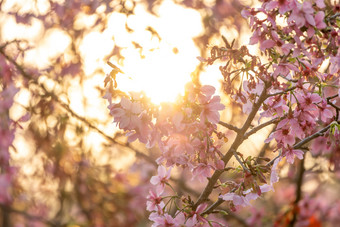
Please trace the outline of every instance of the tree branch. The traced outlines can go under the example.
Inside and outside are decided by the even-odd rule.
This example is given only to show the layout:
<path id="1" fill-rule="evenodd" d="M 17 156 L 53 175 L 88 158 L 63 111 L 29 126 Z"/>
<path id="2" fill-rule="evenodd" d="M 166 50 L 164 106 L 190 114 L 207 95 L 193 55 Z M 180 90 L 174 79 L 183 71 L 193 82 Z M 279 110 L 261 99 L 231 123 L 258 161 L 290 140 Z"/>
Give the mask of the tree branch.
<path id="1" fill-rule="evenodd" d="M 233 125 L 220 121 L 219 121 L 218 125 L 219 124 L 223 126 L 228 129 L 235 131 L 237 133 L 241 130 L 237 127 Z"/>
<path id="2" fill-rule="evenodd" d="M 332 123 L 328 125 L 322 129 L 315 133 L 309 136 L 297 143 L 293 146 L 294 149 L 298 149 L 302 147 L 302 146 L 315 138 L 316 138 L 323 135 L 330 127 Z"/>
<path id="3" fill-rule="evenodd" d="M 280 120 L 283 118 L 281 118 L 277 117 L 273 119 L 263 123 L 255 127 L 246 133 L 244 135 L 244 139 L 246 139 L 250 136 L 254 134 L 263 128 L 271 124 L 275 123 Z"/>
<path id="4" fill-rule="evenodd" d="M 297 208 L 298 204 L 302 197 L 302 192 L 303 176 L 305 171 L 304 164 L 305 158 L 304 158 L 300 161 L 299 166 L 299 170 L 298 175 L 296 181 L 296 196 L 295 200 L 293 204 L 293 217 L 290 222 L 288 226 L 291 227 L 293 227 L 297 219 Z"/>
<path id="5" fill-rule="evenodd" d="M 270 97 L 284 94 L 297 88 L 295 87 L 297 86 L 293 86 L 293 87 L 287 89 L 281 92 L 274 93 L 272 94 L 268 94 L 268 97 Z"/>
<path id="6" fill-rule="evenodd" d="M 239 131 L 233 143 L 227 153 L 223 156 L 222 160 L 224 161 L 225 165 L 227 164 L 233 155 L 233 150 L 237 150 L 237 148 L 241 145 L 244 140 L 244 135 L 246 131 L 249 127 L 255 116 L 256 116 L 257 112 L 262 104 L 266 99 L 268 97 L 266 93 L 267 90 L 270 85 L 271 84 L 266 83 L 264 88 L 258 100 L 253 106 L 252 110 L 249 114 L 243 126 Z M 201 203 L 206 202 L 214 187 L 217 181 L 221 175 L 224 171 L 225 170 L 215 170 L 214 175 L 213 173 L 212 177 L 208 178 L 208 183 L 196 202 L 193 206 L 194 211 Z"/>

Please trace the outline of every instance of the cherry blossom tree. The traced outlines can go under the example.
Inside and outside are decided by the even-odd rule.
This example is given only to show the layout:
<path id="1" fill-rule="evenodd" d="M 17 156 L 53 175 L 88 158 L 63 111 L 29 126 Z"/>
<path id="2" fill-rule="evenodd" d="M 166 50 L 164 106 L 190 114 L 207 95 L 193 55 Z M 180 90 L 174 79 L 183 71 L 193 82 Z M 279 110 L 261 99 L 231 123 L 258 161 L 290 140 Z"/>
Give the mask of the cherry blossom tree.
<path id="1" fill-rule="evenodd" d="M 328 158 L 329 169 L 338 176 L 339 166 L 336 153 L 339 149 L 339 89 L 338 64 L 335 59 L 339 54 L 338 19 L 337 7 L 321 1 L 264 1 L 260 8 L 250 8 L 242 11 L 242 15 L 248 19 L 253 33 L 249 40 L 250 45 L 259 44 L 260 55 L 251 54 L 247 46 L 236 47 L 223 37 L 225 45 L 221 47 L 213 46 L 209 57 L 198 59 L 212 66 L 218 59 L 223 80 L 223 93 L 233 102 L 241 107 L 247 118 L 237 125 L 220 121 L 220 113 L 225 107 L 221 102 L 221 97 L 215 94 L 215 88 L 195 81 L 187 85 L 185 94 L 174 104 L 157 108 L 151 107 L 146 103 L 144 94 L 127 95 L 115 104 L 109 98 L 109 108 L 119 128 L 127 132 L 129 143 L 137 139 L 149 147 L 158 146 L 160 150 L 160 157 L 156 160 L 159 167 L 158 175 L 151 179 L 157 193 L 157 206 L 153 205 L 149 219 L 154 222 L 153 226 L 223 226 L 227 225 L 223 220 L 212 218 L 223 204 L 232 211 L 248 206 L 265 193 L 274 190 L 274 186 L 279 180 L 280 163 L 294 164 L 296 158 L 300 160 L 295 200 L 289 213 L 284 215 L 287 220 L 277 220 L 277 225 L 299 225 L 313 226 L 320 222 L 321 216 L 316 218 L 314 212 L 304 211 L 303 203 L 314 199 L 302 198 L 301 191 L 302 183 L 305 170 L 304 161 L 307 152 Z M 188 171 L 206 185 L 195 201 L 188 196 L 179 197 L 170 182 L 169 172 L 175 168 Z M 272 159 L 270 154 L 258 157 L 251 155 L 246 156 L 238 150 L 245 141 L 261 129 L 274 124 L 273 132 L 263 141 L 268 144 L 274 141 L 269 150 L 277 154 Z M 327 145 L 327 154 L 313 151 L 320 136 Z M 124 114 L 127 96 L 130 100 L 129 110 L 138 105 L 134 122 L 129 114 Z M 228 165 L 233 156 L 240 166 L 234 167 Z M 223 177 L 229 172 L 239 173 L 237 177 Z M 151 190 L 149 198 L 155 203 L 155 193 Z M 108 91 L 113 95 L 112 82 L 108 86 Z M 229 144 L 227 149 L 223 149 L 227 140 Z M 164 190 L 165 183 L 171 190 Z M 228 134 L 231 130 L 234 134 L 231 138 Z M 110 80 L 110 74 L 106 80 Z"/>
<path id="2" fill-rule="evenodd" d="M 338 223 L 340 207 L 339 188 L 340 166 L 340 95 L 339 4 L 326 0 L 288 0 L 260 1 L 260 5 L 248 7 L 237 1 L 175 1 L 179 5 L 193 9 L 200 13 L 204 30 L 194 41 L 202 53 L 192 74 L 192 81 L 185 85 L 185 92 L 173 103 L 165 102 L 158 105 L 152 103 L 145 92 L 123 92 L 118 79 L 124 72 L 119 65 L 124 58 L 124 46 L 115 45 L 99 59 L 113 68 L 106 76 L 101 66 L 87 73 L 88 62 L 83 53 L 82 44 L 92 31 L 102 34 L 108 31 L 110 17 L 114 11 L 124 16 L 123 26 L 129 34 L 135 33 L 126 21 L 140 6 L 155 16 L 161 1 L 96 1 L 86 0 L 58 1 L 33 1 L 30 5 L 0 1 L 0 16 L 28 29 L 41 28 L 34 37 L 8 36 L 9 27 L 1 27 L 0 40 L 0 213 L 2 226 L 314 226 L 333 226 Z M 32 60 L 33 53 L 39 53 L 39 44 L 45 42 L 52 33 L 66 38 L 68 44 L 61 51 L 48 55 L 45 63 Z M 204 70 L 216 66 L 220 69 L 221 89 L 201 82 L 201 74 Z M 102 104 L 94 107 L 83 88 L 90 85 L 98 96 L 94 102 Z M 235 30 L 239 36 L 234 39 L 222 33 L 226 25 Z M 162 38 L 153 27 L 145 27 L 160 43 Z M 86 81 L 98 74 L 101 79 L 100 85 Z M 131 43 L 142 55 L 144 47 L 135 40 Z M 82 97 L 74 102 L 73 90 L 82 90 Z M 91 116 L 86 110 L 91 107 L 96 110 L 96 116 Z M 100 141 L 91 147 L 91 140 Z M 215 45 L 216 37 L 222 45 Z M 48 50 L 52 53 L 54 42 Z"/>

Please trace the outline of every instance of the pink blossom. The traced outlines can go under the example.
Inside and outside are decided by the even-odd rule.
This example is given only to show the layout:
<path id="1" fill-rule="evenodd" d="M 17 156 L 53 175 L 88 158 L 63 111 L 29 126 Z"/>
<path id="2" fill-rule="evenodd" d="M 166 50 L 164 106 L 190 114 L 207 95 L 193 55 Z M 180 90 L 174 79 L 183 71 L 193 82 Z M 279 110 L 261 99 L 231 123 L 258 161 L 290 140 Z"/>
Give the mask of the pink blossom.
<path id="1" fill-rule="evenodd" d="M 291 6 L 290 8 L 290 2 L 292 1 L 288 0 L 277 0 L 279 1 L 273 0 L 275 1 L 267 1 L 269 2 L 265 5 L 265 9 L 267 10 L 271 10 L 275 8 L 277 8 L 279 9 L 279 13 L 282 14 L 283 14 L 290 10 Z"/>
<path id="2" fill-rule="evenodd" d="M 325 4 L 324 1 L 325 0 L 315 0 L 315 2 L 318 8 L 319 7 L 321 9 L 327 6 Z"/>
<path id="3" fill-rule="evenodd" d="M 310 148 L 310 150 L 313 155 L 317 155 L 330 153 L 331 149 L 331 147 L 328 138 L 321 136 L 312 141 Z"/>
<path id="4" fill-rule="evenodd" d="M 189 226 L 194 226 L 199 223 L 207 223 L 208 221 L 200 215 L 202 214 L 208 205 L 204 203 L 205 204 L 201 204 L 197 207 L 196 211 L 192 211 L 191 214 L 192 216 L 187 220 L 186 225 Z"/>
<path id="5" fill-rule="evenodd" d="M 300 28 L 306 25 L 306 23 L 311 24 L 309 25 L 315 26 L 315 21 L 313 16 L 314 10 L 312 7 L 312 4 L 308 1 L 304 1 L 303 4 L 300 3 L 296 1 L 293 1 L 292 7 L 292 12 L 288 19 L 288 22 L 290 22 L 294 21 L 298 28 Z"/>
<path id="6" fill-rule="evenodd" d="M 190 155 L 194 153 L 194 148 L 192 144 L 187 135 L 185 135 L 178 133 L 174 133 L 176 134 L 171 135 L 167 143 L 167 145 L 173 153 L 171 155 L 174 157 L 179 157 L 186 153 L 186 154 Z"/>
<path id="7" fill-rule="evenodd" d="M 161 165 L 161 166 L 158 167 L 158 175 L 151 177 L 151 181 L 150 179 L 151 184 L 158 186 L 162 189 L 164 190 L 165 186 L 169 179 L 171 174 L 171 169 L 173 168 L 169 168 L 167 171 L 165 167 Z"/>
<path id="8" fill-rule="evenodd" d="M 142 110 L 141 105 L 137 102 L 133 102 L 123 97 L 121 100 L 120 104 L 113 104 L 109 106 L 110 112 L 113 117 L 114 115 L 114 121 L 118 123 L 121 129 L 130 130 L 135 129 L 139 121 L 138 116 L 141 112 Z"/>
<path id="9" fill-rule="evenodd" d="M 295 45 L 290 43 L 286 43 L 282 45 L 281 48 L 282 52 L 286 55 L 287 55 L 289 54 L 291 50 L 294 50 L 292 49 L 296 46 Z"/>
<path id="10" fill-rule="evenodd" d="M 278 163 L 281 161 L 281 157 L 280 157 L 275 160 L 271 169 L 270 183 L 272 184 L 278 182 L 279 178 L 279 176 L 277 170 Z"/>
<path id="11" fill-rule="evenodd" d="M 232 201 L 235 206 L 246 206 L 250 205 L 249 201 L 247 201 L 246 197 L 238 195 L 234 193 L 227 193 L 223 195 L 220 195 L 220 199 L 221 198 L 226 201 Z"/>
<path id="12" fill-rule="evenodd" d="M 283 96 L 274 96 L 269 98 L 263 103 L 265 103 L 265 107 L 262 108 L 265 109 L 263 108 L 267 109 L 263 112 L 261 114 L 262 117 L 269 117 L 276 116 L 280 117 L 284 116 L 284 114 L 288 112 L 289 108 L 286 104 L 286 101 L 281 97 Z"/>
<path id="13" fill-rule="evenodd" d="M 330 119 L 333 118 L 334 115 L 330 109 L 331 109 L 331 106 L 327 104 L 328 103 L 324 100 L 322 100 L 321 105 L 320 107 L 319 105 L 320 113 L 320 117 L 323 122 L 327 122 L 329 118 Z"/>
<path id="14" fill-rule="evenodd" d="M 235 206 L 247 206 L 251 205 L 250 202 L 250 201 L 255 200 L 260 197 L 259 196 L 258 193 L 254 193 L 252 188 L 249 189 L 243 192 L 243 195 L 241 195 L 234 193 L 227 193 L 223 195 L 220 195 L 220 199 L 221 198 L 226 201 L 232 201 Z M 271 185 L 265 184 L 260 186 L 259 187 L 261 192 L 265 193 L 273 190 L 273 186 Z"/>
<path id="15" fill-rule="evenodd" d="M 157 215 L 159 216 L 153 215 L 152 220 L 155 223 L 151 226 L 154 227 L 166 227 L 175 226 L 175 221 L 173 217 L 168 214 L 163 214 L 165 215 Z M 153 213 L 151 214 L 155 214 L 157 213 Z"/>
<path id="16" fill-rule="evenodd" d="M 242 17 L 244 17 L 246 19 L 251 16 L 251 12 L 250 12 L 249 8 L 245 8 L 247 9 L 243 9 L 241 12 Z"/>
<path id="17" fill-rule="evenodd" d="M 290 146 L 287 147 L 289 148 L 283 148 L 283 156 L 286 156 L 287 162 L 291 164 L 295 163 L 294 162 L 294 160 L 295 156 L 300 159 L 304 158 L 303 157 L 304 152 L 300 150 L 296 149 L 294 149 Z"/>
<path id="18" fill-rule="evenodd" d="M 266 142 L 267 142 L 271 141 L 274 137 L 278 143 L 282 143 L 284 145 L 293 145 L 295 142 L 295 138 L 292 134 L 291 132 L 291 128 L 287 125 L 285 126 L 271 134 L 265 141 Z"/>
<path id="19" fill-rule="evenodd" d="M 132 142 L 136 140 L 137 139 L 139 139 L 139 141 L 147 145 L 150 140 L 149 139 L 149 134 L 151 133 L 151 129 L 150 128 L 151 122 L 148 115 L 147 116 L 146 111 L 143 111 L 138 117 L 138 122 L 136 122 L 136 128 L 134 128 L 134 130 L 129 132 L 126 134 L 128 137 L 128 142 Z"/>
<path id="20" fill-rule="evenodd" d="M 302 139 L 305 135 L 305 134 L 302 129 L 298 120 L 299 120 L 296 114 L 294 117 L 294 113 L 299 112 L 297 111 L 293 113 L 289 112 L 286 118 L 280 121 L 277 126 L 277 129 L 281 129 L 283 126 L 287 126 L 291 128 L 291 132 L 292 134 L 300 139 Z"/>
<path id="21" fill-rule="evenodd" d="M 199 98 L 201 102 L 204 102 L 210 99 L 211 99 L 212 95 L 214 94 L 216 89 L 213 86 L 209 85 L 203 85 L 200 89 L 200 94 Z"/>
<path id="22" fill-rule="evenodd" d="M 220 119 L 220 115 L 218 111 L 222 110 L 226 107 L 224 105 L 220 103 L 221 99 L 219 96 L 214 96 L 212 99 L 207 102 L 202 104 L 203 108 L 203 109 L 200 116 L 202 121 L 204 121 L 206 120 L 213 124 L 217 124 L 218 123 Z"/>
<path id="23" fill-rule="evenodd" d="M 262 33 L 260 29 L 256 29 L 253 33 L 252 36 L 251 36 L 249 41 L 249 45 L 253 45 L 259 42 L 259 41 L 261 42 L 263 41 L 263 37 Z"/>
<path id="24" fill-rule="evenodd" d="M 149 191 L 149 195 L 147 197 L 148 200 L 146 206 L 147 204 L 147 210 L 150 211 L 157 211 L 155 212 L 161 211 L 164 207 L 165 205 L 163 201 L 162 200 L 161 193 L 162 195 L 163 191 L 161 188 L 156 187 L 156 192 L 155 192 L 151 190 Z"/>
<path id="25" fill-rule="evenodd" d="M 322 101 L 322 99 L 318 94 L 312 93 L 308 93 L 304 94 L 297 94 L 296 96 L 298 101 L 300 105 L 300 108 L 304 110 L 305 111 L 313 111 L 317 110 L 317 105 L 316 107 L 315 103 L 318 103 Z"/>
<path id="26" fill-rule="evenodd" d="M 275 64 L 272 66 L 276 69 L 275 70 L 273 74 L 274 77 L 278 77 L 276 76 L 281 75 L 285 77 L 289 74 L 291 70 L 295 72 L 297 72 L 299 71 L 297 67 L 294 64 L 290 63 L 286 63 L 282 62 L 278 64 L 279 65 Z"/>
<path id="27" fill-rule="evenodd" d="M 261 51 L 265 51 L 267 49 L 271 48 L 275 46 L 276 42 L 272 40 L 266 40 L 260 43 L 260 49 Z"/>
<path id="28" fill-rule="evenodd" d="M 321 30 L 322 29 L 326 28 L 326 25 L 324 21 L 325 13 L 322 11 L 318 11 L 315 16 L 315 18 L 316 28 Z"/>
<path id="29" fill-rule="evenodd" d="M 212 167 L 209 165 L 203 163 L 199 163 L 193 170 L 192 172 L 193 176 L 193 178 L 196 178 L 201 182 L 205 181 L 208 177 L 211 177 L 212 173 Z"/>

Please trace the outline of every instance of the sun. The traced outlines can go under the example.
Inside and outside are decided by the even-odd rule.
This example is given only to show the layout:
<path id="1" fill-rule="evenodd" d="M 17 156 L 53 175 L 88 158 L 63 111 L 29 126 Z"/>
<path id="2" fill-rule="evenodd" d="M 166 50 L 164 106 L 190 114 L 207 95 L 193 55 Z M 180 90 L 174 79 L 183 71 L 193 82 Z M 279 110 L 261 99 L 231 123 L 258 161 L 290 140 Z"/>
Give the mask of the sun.
<path id="1" fill-rule="evenodd" d="M 190 73 L 194 70 L 197 63 L 196 58 L 187 53 L 174 55 L 168 48 L 165 47 L 149 53 L 142 59 L 136 56 L 135 59 L 127 61 L 123 68 L 124 74 L 118 76 L 117 80 L 119 89 L 125 91 L 144 91 L 154 104 L 158 104 L 162 102 L 173 102 L 179 94 L 184 94 L 184 85 L 191 80 Z"/>
<path id="2" fill-rule="evenodd" d="M 126 18 L 121 15 L 111 15 L 112 22 L 108 28 L 109 31 L 111 28 L 115 38 L 115 44 L 123 47 L 120 53 L 125 58 L 123 62 L 112 62 L 123 70 L 125 73 L 117 76 L 118 88 L 124 92 L 133 91 L 144 91 L 154 104 L 158 104 L 162 102 L 171 102 L 175 101 L 178 95 L 184 93 L 185 84 L 191 80 L 190 74 L 194 71 L 199 62 L 196 57 L 200 55 L 199 49 L 195 45 L 193 38 L 199 35 L 202 30 L 201 19 L 199 13 L 193 10 L 184 8 L 166 0 L 160 7 L 158 11 L 159 17 L 149 14 L 143 9 L 135 8 L 135 15 Z M 117 24 L 119 20 L 126 20 L 129 27 L 135 31 L 132 33 L 127 33 L 125 27 L 117 30 Z M 147 29 L 147 27 L 151 27 L 155 29 L 161 38 L 153 37 Z M 130 43 L 139 43 L 143 48 L 137 48 Z M 105 71 L 109 72 L 112 67 L 106 66 Z"/>

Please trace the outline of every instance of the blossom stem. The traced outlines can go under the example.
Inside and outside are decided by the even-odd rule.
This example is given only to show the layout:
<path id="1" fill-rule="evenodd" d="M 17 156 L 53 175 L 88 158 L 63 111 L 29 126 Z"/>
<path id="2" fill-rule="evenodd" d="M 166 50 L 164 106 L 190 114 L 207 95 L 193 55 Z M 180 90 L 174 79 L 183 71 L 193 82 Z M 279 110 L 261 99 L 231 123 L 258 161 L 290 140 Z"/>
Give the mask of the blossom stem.
<path id="1" fill-rule="evenodd" d="M 241 161 L 238 155 L 234 149 L 232 151 L 234 156 L 239 163 L 243 169 L 245 171 L 250 172 L 250 170 L 243 164 L 242 159 Z"/>

